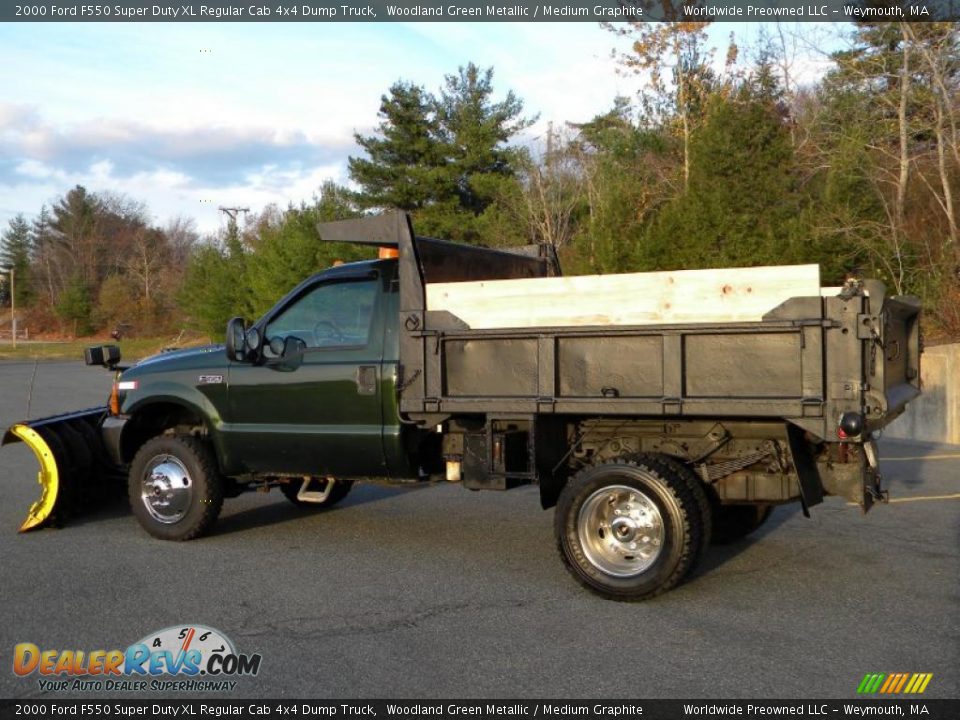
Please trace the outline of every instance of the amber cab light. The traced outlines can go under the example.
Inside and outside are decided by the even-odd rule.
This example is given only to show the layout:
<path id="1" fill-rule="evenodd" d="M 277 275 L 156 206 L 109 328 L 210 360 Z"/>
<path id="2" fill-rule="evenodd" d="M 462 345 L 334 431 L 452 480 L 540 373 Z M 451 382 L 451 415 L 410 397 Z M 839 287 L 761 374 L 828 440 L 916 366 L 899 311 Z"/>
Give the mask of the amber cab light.
<path id="1" fill-rule="evenodd" d="M 109 410 L 110 414 L 115 416 L 120 414 L 120 407 L 118 385 L 117 383 L 113 383 L 109 400 Z"/>

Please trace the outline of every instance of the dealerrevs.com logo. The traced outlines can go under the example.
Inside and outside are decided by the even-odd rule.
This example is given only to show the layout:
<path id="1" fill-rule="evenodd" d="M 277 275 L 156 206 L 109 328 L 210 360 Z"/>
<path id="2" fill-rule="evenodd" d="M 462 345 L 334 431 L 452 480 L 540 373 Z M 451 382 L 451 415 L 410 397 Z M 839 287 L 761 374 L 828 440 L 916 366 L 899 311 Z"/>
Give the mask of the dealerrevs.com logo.
<path id="1" fill-rule="evenodd" d="M 237 686 L 237 677 L 256 675 L 260 670 L 261 654 L 238 654 L 231 640 L 218 630 L 197 624 L 170 627 L 150 634 L 123 650 L 67 650 L 43 649 L 32 643 L 18 643 L 14 649 L 13 672 L 20 677 L 36 676 L 41 691 L 204 691 L 231 691 Z"/>

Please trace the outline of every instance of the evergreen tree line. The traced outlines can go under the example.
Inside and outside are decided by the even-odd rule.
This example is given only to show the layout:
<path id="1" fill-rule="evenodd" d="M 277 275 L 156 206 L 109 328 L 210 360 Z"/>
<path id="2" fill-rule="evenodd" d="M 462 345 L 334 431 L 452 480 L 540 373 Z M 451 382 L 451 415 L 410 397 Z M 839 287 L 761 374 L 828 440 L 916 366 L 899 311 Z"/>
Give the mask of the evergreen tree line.
<path id="1" fill-rule="evenodd" d="M 31 223 L 21 214 L 14 217 L 0 239 L 0 265 L 15 270 L 16 306 L 24 311 L 28 331 L 84 336 L 98 329 L 132 330 L 149 335 L 171 331 L 177 324 L 177 301 L 183 270 L 190 262 L 199 238 L 191 220 L 175 219 L 162 228 L 151 224 L 146 206 L 121 195 L 88 192 L 83 186 L 76 186 L 49 207 L 44 206 Z M 10 302 L 10 286 L 8 282 L 2 288 L 5 304 Z"/>
<path id="2" fill-rule="evenodd" d="M 396 208 L 412 213 L 418 233 L 489 246 L 549 243 L 557 248 L 567 274 L 819 262 L 824 284 L 837 284 L 849 275 L 879 277 L 896 293 L 914 293 L 924 299 L 929 335 L 960 338 L 960 260 L 957 199 L 960 164 L 957 109 L 960 86 L 960 48 L 956 23 L 874 23 L 853 25 L 850 48 L 833 54 L 831 68 L 815 86 L 800 86 L 793 77 L 788 38 L 781 33 L 745 51 L 731 43 L 723 63 L 717 63 L 706 41 L 706 23 L 620 24 L 609 29 L 630 39 L 630 50 L 619 58 L 622 71 L 642 73 L 643 92 L 634 98 L 616 98 L 610 110 L 585 122 L 552 127 L 535 142 L 520 141 L 536 118 L 526 115 L 523 101 L 511 92 L 496 97 L 493 71 L 470 64 L 447 76 L 436 93 L 404 80 L 393 84 L 381 98 L 379 122 L 372 134 L 354 136 L 360 152 L 348 162 L 351 189 L 326 182 L 312 202 L 282 209 L 271 207 L 203 241 L 182 219 L 164 228 L 150 227 L 143 207 L 119 196 L 99 196 L 76 187 L 31 223 L 16 217 L 3 237 L 1 264 L 16 266 L 18 305 L 45 308 L 52 320 L 79 333 L 127 321 L 146 333 L 192 326 L 217 338 L 230 315 L 258 316 L 303 277 L 334 262 L 369 256 L 368 250 L 325 244 L 317 236 L 315 223 Z"/>

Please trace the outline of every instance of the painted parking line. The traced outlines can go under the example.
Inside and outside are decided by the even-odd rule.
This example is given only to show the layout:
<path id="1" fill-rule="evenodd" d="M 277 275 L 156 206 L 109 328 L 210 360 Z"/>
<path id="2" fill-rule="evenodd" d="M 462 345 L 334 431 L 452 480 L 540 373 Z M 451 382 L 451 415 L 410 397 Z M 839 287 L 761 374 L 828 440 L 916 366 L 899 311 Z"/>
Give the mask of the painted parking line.
<path id="1" fill-rule="evenodd" d="M 910 461 L 941 460 L 956 459 L 960 459 L 960 453 L 956 453 L 954 454 L 948 454 L 904 457 L 893 457 L 881 458 L 881 462 Z"/>
<path id="2" fill-rule="evenodd" d="M 949 500 L 960 500 L 960 493 L 953 493 L 953 494 L 922 496 L 911 496 L 890 498 L 885 504 L 928 501 Z M 848 502 L 846 505 L 859 506 L 859 503 Z"/>

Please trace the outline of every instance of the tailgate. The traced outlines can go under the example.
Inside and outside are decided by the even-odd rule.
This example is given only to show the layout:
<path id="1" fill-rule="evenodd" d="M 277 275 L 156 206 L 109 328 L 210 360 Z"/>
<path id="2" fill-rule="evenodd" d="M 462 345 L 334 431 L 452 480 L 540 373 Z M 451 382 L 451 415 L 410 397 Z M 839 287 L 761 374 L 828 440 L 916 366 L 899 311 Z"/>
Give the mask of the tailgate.
<path id="1" fill-rule="evenodd" d="M 870 389 L 865 393 L 868 421 L 871 431 L 883 427 L 902 413 L 907 403 L 920 394 L 920 332 L 919 319 L 922 306 L 917 298 L 909 296 L 897 296 L 883 299 L 879 315 L 866 314 L 861 316 L 859 325 L 863 338 L 868 341 L 865 374 Z"/>

